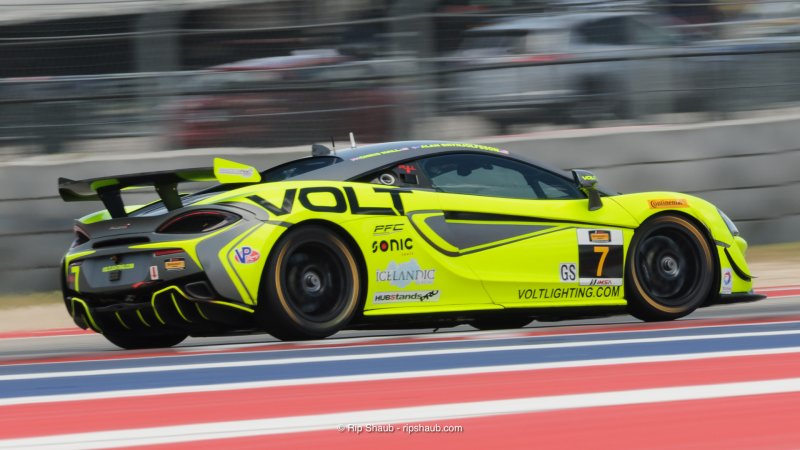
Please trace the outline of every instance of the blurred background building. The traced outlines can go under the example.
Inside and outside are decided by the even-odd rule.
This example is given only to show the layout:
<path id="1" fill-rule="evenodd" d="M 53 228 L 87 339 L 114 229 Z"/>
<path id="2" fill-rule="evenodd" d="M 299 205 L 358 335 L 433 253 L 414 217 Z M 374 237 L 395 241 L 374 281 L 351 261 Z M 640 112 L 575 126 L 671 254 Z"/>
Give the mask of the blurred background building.
<path id="1" fill-rule="evenodd" d="M 795 106 L 798 99 L 800 2 L 777 0 L 412 0 L 80 0 L 0 0 L 0 156 L 77 151 L 150 151 L 195 147 L 243 146 L 264 147 L 345 139 L 350 130 L 362 141 L 413 138 L 449 138 L 524 131 L 541 127 L 584 127 L 706 120 Z"/>
<path id="2" fill-rule="evenodd" d="M 566 168 L 580 166 L 597 172 L 603 182 L 622 191 L 675 190 L 707 198 L 729 214 L 752 244 L 793 241 L 800 226 L 799 111 L 800 1 L 773 0 L 0 0 L 0 252 L 15 256 L 0 261 L 0 292 L 57 289 L 58 259 L 73 238 L 70 221 L 99 207 L 92 202 L 64 204 L 56 194 L 56 180 L 207 165 L 210 155 L 224 155 L 262 167 L 306 154 L 310 142 L 346 141 L 351 130 L 359 143 L 393 139 L 452 139 L 497 145 Z M 146 204 L 154 193 L 138 190 L 127 194 Z M 163 152 L 183 148 L 211 148 L 206 151 Z"/>

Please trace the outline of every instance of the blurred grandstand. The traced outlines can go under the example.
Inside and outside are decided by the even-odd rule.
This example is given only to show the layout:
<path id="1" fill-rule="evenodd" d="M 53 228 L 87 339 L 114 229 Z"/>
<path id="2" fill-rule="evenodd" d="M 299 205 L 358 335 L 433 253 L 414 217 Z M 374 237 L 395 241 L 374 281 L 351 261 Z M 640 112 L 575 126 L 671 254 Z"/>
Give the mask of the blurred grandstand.
<path id="1" fill-rule="evenodd" d="M 477 107 L 451 109 L 458 91 L 480 91 L 492 83 L 505 85 L 496 95 L 520 99 L 531 90 L 556 91 L 545 81 L 568 73 L 593 74 L 588 86 L 606 86 L 611 73 L 628 70 L 627 76 L 614 79 L 614 90 L 561 89 L 563 104 L 589 104 L 600 95 L 637 106 L 626 114 L 540 114 L 530 114 L 530 108 L 518 108 L 499 126 L 556 122 L 564 127 L 679 121 L 681 112 L 703 113 L 712 119 L 795 106 L 799 99 L 797 81 L 800 53 L 800 10 L 796 2 L 747 0 L 582 1 L 578 0 L 293 0 L 0 0 L 0 157 L 34 153 L 57 153 L 95 148 L 104 151 L 136 151 L 203 146 L 269 146 L 341 139 L 351 130 L 366 140 L 443 136 L 416 136 L 420 126 L 458 113 L 496 124 Z M 554 52 L 539 45 L 499 45 L 479 64 L 464 64 L 464 39 L 489 24 L 524 15 L 537 15 L 544 23 L 559 15 L 589 11 L 634 11 L 667 19 L 669 32 L 686 39 L 629 41 L 634 51 L 607 48 L 604 37 L 567 49 L 564 58 L 540 57 Z M 466 124 L 454 133 L 467 138 L 477 132 Z M 512 38 L 532 41 L 534 34 L 514 31 Z M 472 86 L 467 80 L 484 79 Z M 621 32 L 611 25 L 607 32 Z"/>

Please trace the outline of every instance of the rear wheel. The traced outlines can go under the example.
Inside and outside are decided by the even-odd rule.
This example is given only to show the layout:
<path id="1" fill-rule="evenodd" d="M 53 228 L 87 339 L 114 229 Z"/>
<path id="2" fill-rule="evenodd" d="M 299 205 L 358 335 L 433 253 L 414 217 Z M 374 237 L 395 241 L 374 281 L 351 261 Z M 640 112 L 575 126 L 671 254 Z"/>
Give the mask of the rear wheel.
<path id="1" fill-rule="evenodd" d="M 115 345 L 122 348 L 131 350 L 138 349 L 167 348 L 178 344 L 187 338 L 187 334 L 159 334 L 155 335 L 147 334 L 140 334 L 135 332 L 125 331 L 115 331 L 111 332 L 104 332 L 103 335 L 106 339 Z"/>
<path id="2" fill-rule="evenodd" d="M 713 274 L 715 265 L 710 244 L 697 225 L 682 217 L 671 215 L 664 215 L 648 220 L 635 234 L 630 247 L 626 264 L 628 308 L 630 313 L 635 317 L 645 321 L 659 321 L 676 319 L 687 315 L 703 304 L 712 293 L 715 278 Z"/>
<path id="3" fill-rule="evenodd" d="M 276 245 L 266 268 L 256 311 L 256 318 L 264 329 L 275 337 L 284 340 L 314 339 L 327 337 L 337 332 L 349 323 L 357 311 L 361 295 L 361 276 L 355 254 L 347 243 L 339 235 L 324 227 L 316 225 L 309 225 L 289 231 Z"/>

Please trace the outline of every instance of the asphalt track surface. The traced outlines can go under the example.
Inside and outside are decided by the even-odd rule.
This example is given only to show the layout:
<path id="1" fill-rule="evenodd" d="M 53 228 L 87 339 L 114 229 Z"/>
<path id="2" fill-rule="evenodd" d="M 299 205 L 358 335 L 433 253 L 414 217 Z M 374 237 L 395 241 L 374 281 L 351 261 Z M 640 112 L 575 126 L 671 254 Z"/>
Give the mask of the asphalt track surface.
<path id="1" fill-rule="evenodd" d="M 101 448 L 240 449 L 328 447 L 353 449 L 436 448 L 725 448 L 800 448 L 800 286 L 764 290 L 771 298 L 761 302 L 704 309 L 682 320 L 666 323 L 642 323 L 623 316 L 585 321 L 538 323 L 513 331 L 477 332 L 465 327 L 443 330 L 341 333 L 327 340 L 284 344 L 264 335 L 192 339 L 171 350 L 122 352 L 97 335 L 68 330 L 0 334 L 0 449 L 80 449 Z"/>

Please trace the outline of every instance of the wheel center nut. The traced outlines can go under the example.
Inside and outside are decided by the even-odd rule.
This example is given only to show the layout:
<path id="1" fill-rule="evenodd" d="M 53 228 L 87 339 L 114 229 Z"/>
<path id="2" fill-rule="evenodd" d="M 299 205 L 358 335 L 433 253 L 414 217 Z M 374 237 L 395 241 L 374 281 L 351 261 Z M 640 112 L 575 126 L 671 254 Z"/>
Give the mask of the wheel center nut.
<path id="1" fill-rule="evenodd" d="M 678 264 L 676 260 L 670 256 L 666 256 L 661 261 L 661 268 L 666 274 L 674 276 L 679 272 Z"/>
<path id="2" fill-rule="evenodd" d="M 306 291 L 311 293 L 315 293 L 321 290 L 322 286 L 322 281 L 318 274 L 314 272 L 307 272 L 304 276 L 304 287 Z"/>

